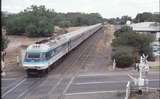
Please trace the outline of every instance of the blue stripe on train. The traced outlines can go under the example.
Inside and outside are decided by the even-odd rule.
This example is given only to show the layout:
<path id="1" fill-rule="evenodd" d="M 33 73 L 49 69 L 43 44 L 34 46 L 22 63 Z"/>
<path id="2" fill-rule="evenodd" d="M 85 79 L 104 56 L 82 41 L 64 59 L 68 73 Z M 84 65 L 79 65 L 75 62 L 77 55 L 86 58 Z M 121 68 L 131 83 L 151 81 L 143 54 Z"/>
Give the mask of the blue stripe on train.
<path id="1" fill-rule="evenodd" d="M 48 61 L 42 61 L 34 62 L 36 61 L 32 61 L 28 62 L 24 62 L 24 64 L 33 65 L 44 64 L 48 65 Z"/>

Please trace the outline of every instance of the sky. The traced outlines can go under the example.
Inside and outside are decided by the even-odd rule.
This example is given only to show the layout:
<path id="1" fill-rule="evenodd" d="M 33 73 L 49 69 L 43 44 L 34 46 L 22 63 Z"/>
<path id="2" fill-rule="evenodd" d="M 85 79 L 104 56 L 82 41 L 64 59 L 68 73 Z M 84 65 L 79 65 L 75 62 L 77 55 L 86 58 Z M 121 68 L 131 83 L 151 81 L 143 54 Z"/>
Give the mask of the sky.
<path id="1" fill-rule="evenodd" d="M 71 12 L 76 12 L 95 13 L 99 13 L 105 18 L 122 17 L 120 16 L 126 15 L 130 16 L 133 18 L 138 14 L 136 13 L 149 12 L 159 12 L 160 1 L 158 0 L 0 0 L 2 1 L 1 4 L 2 11 L 7 11 L 13 13 L 17 13 L 24 10 L 26 8 L 31 6 L 32 5 L 45 5 L 45 7 L 49 9 L 53 9 L 57 12 L 66 12 L 64 13 Z"/>

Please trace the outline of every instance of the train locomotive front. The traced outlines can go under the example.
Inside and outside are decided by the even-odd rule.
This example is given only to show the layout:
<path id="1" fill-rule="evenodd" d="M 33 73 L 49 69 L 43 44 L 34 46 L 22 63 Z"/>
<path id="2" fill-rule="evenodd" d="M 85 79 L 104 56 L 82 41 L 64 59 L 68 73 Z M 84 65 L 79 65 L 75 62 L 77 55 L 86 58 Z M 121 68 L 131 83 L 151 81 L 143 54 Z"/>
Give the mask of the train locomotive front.
<path id="1" fill-rule="evenodd" d="M 26 50 L 25 56 L 23 60 L 22 64 L 24 68 L 27 72 L 28 75 L 37 73 L 41 72 L 45 73 L 49 70 L 51 65 L 66 54 L 68 53 L 68 39 L 63 35 L 61 35 L 53 39 L 52 38 L 43 40 L 35 43 L 35 44 L 30 45 Z"/>
<path id="2" fill-rule="evenodd" d="M 34 44 L 30 46 L 29 46 L 26 51 L 25 57 L 23 62 L 23 66 L 25 70 L 26 68 L 27 72 L 31 71 L 35 71 L 37 70 L 42 71 L 47 70 L 47 69 L 49 65 L 49 57 L 53 56 L 54 54 L 54 49 L 53 51 L 49 51 L 51 50 L 50 47 L 44 44 Z"/>

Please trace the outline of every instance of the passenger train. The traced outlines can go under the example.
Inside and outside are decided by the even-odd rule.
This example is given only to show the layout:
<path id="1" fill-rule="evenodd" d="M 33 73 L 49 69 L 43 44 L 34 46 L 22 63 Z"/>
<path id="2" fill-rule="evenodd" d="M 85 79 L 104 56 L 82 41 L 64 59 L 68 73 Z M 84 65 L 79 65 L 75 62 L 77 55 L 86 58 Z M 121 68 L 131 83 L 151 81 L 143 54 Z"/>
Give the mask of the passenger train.
<path id="1" fill-rule="evenodd" d="M 50 66 L 64 56 L 68 53 L 73 49 L 75 48 L 81 43 L 97 31 L 101 28 L 102 28 L 102 24 L 100 23 L 98 24 L 85 27 L 82 28 L 76 31 L 71 32 L 58 36 L 57 37 L 53 39 L 51 38 L 47 40 L 43 40 L 39 42 L 37 42 L 29 46 L 26 50 L 24 58 L 22 62 L 22 64 L 24 68 L 27 72 L 27 74 L 30 74 L 31 71 L 47 71 L 48 73 L 48 68 L 50 68 Z"/>

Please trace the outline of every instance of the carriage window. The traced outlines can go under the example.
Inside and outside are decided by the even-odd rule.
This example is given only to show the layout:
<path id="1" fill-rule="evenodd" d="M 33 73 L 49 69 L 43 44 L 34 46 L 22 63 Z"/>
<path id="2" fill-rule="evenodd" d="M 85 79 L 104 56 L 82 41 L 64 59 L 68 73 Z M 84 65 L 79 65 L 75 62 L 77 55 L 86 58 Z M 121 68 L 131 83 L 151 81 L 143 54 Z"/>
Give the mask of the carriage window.
<path id="1" fill-rule="evenodd" d="M 64 50 L 67 46 L 68 42 L 66 44 L 65 42 L 62 46 Z"/>
<path id="2" fill-rule="evenodd" d="M 50 59 L 51 55 L 51 53 L 49 52 L 46 53 L 46 58 L 47 60 Z"/>
<path id="3" fill-rule="evenodd" d="M 56 53 L 59 53 L 61 51 L 62 47 L 60 46 L 55 49 Z"/>
<path id="4" fill-rule="evenodd" d="M 54 54 L 54 50 L 52 50 L 46 53 L 46 58 L 47 60 L 51 58 Z"/>
<path id="5" fill-rule="evenodd" d="M 28 58 L 40 58 L 40 53 L 28 53 Z"/>

